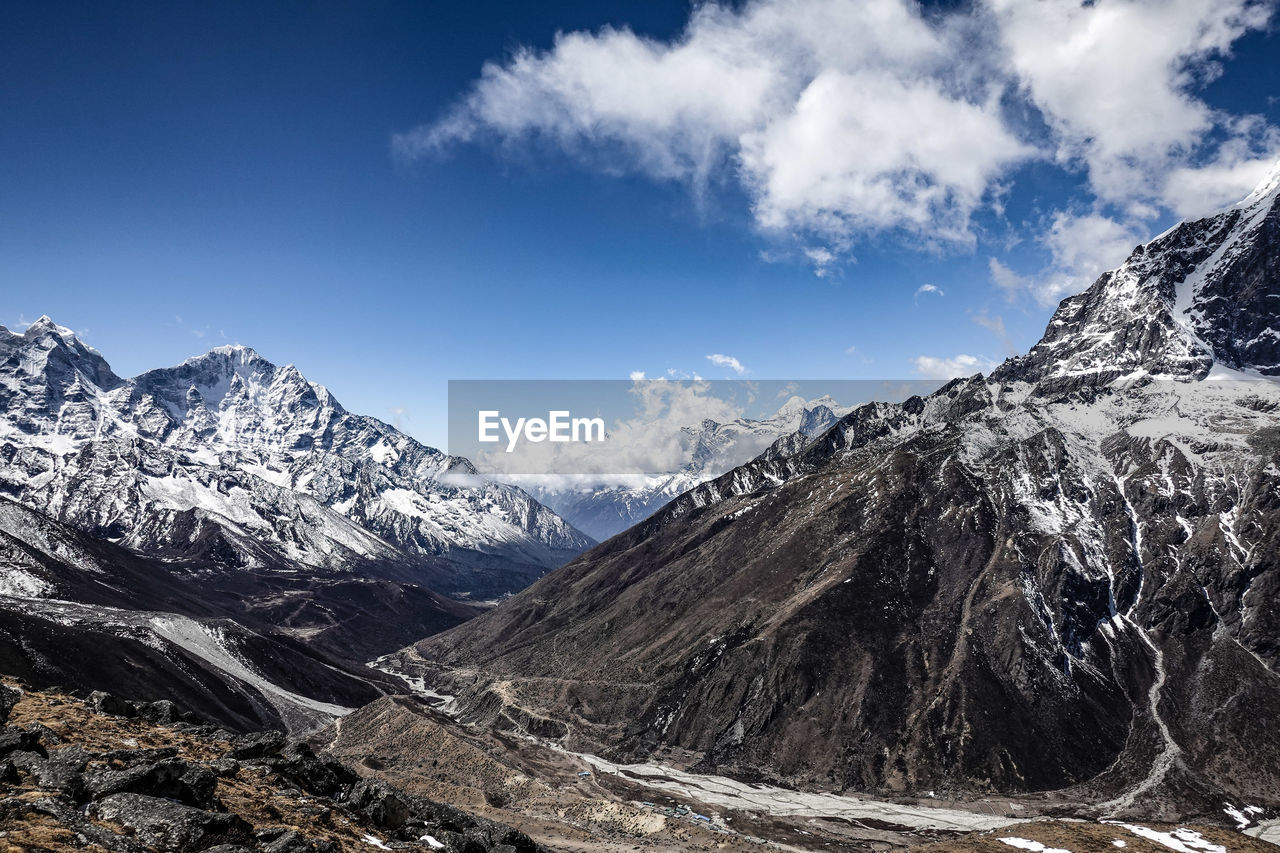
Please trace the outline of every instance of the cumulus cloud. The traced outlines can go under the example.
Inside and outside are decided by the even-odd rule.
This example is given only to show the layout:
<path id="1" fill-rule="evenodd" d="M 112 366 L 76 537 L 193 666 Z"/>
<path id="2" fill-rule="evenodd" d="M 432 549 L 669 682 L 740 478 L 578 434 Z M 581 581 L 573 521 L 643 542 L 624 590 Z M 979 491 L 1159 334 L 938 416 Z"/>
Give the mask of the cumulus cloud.
<path id="1" fill-rule="evenodd" d="M 936 379 L 947 379 L 970 376 L 990 371 L 996 363 L 984 357 L 960 354 L 950 358 L 926 356 L 917 356 L 912 360 L 917 373 L 925 378 Z"/>
<path id="2" fill-rule="evenodd" d="M 968 17 L 951 15 L 928 21 L 913 4 L 897 0 L 759 0 L 737 9 L 713 3 L 697 6 L 682 34 L 669 41 L 648 40 L 622 27 L 560 34 L 549 51 L 521 48 L 504 62 L 491 62 L 455 108 L 435 121 L 393 137 L 394 151 L 408 159 L 430 154 L 454 143 L 488 139 L 506 144 L 545 143 L 606 168 L 637 170 L 657 178 L 683 180 L 702 188 L 716 172 L 732 176 L 748 188 L 758 226 L 769 231 L 802 231 L 840 240 L 861 230 L 905 229 L 933 240 L 972 242 L 969 220 L 995 178 L 1006 167 L 1033 154 L 1001 121 L 1000 98 L 1005 82 L 980 70 L 985 61 L 959 62 L 964 46 L 982 33 Z"/>
<path id="3" fill-rule="evenodd" d="M 1200 145 L 1207 133 L 1222 121 L 1193 91 L 1220 73 L 1219 60 L 1245 32 L 1267 26 L 1273 4 L 1254 0 L 1133 0 L 1085 3 L 1074 0 L 988 0 L 1008 63 L 1020 85 L 1054 131 L 1058 158 L 1084 164 L 1094 193 L 1102 200 L 1125 205 L 1158 200 L 1164 177 Z"/>
<path id="4" fill-rule="evenodd" d="M 629 373 L 629 378 L 632 382 L 645 380 L 646 376 L 645 371 L 636 370 Z"/>
<path id="5" fill-rule="evenodd" d="M 1032 159 L 1050 160 L 1084 174 L 1090 197 L 1083 206 L 1130 235 L 1165 209 L 1183 213 L 1209 200 L 1232 201 L 1280 150 L 1275 130 L 1260 118 L 1216 112 L 1197 94 L 1243 34 L 1267 26 L 1274 3 L 1257 0 L 982 0 L 948 11 L 928 10 L 908 0 L 752 0 L 696 5 L 684 30 L 669 40 L 648 39 L 622 27 L 559 34 L 549 49 L 520 48 L 504 60 L 489 63 L 452 109 L 427 124 L 393 136 L 393 149 L 410 160 L 471 141 L 563 151 L 596 168 L 685 182 L 699 194 L 721 182 L 736 182 L 745 191 L 758 229 L 794 242 L 819 276 L 828 275 L 859 239 L 886 233 L 943 251 L 967 250 L 977 243 L 976 216 L 986 208 L 998 216 L 1018 166 Z M 1076 253 L 1071 265 L 1022 283 L 1008 267 L 991 267 L 994 284 L 1010 292 L 1032 292 L 1042 300 L 1078 284 L 1092 263 Z M 1044 243 L 1052 255 L 1069 224 L 1048 220 Z"/>
<path id="6" fill-rule="evenodd" d="M 1248 140 L 1238 139 L 1225 144 L 1212 161 L 1196 167 L 1182 166 L 1170 171 L 1162 192 L 1163 203 L 1181 217 L 1192 218 L 1206 215 L 1240 200 L 1261 183 L 1275 169 L 1280 158 L 1280 132 L 1272 128 L 1259 127 L 1255 135 L 1262 141 L 1252 144 Z M 1257 122 L 1248 122 L 1247 127 L 1258 127 Z M 1259 156 L 1257 150 L 1270 152 Z"/>
<path id="7" fill-rule="evenodd" d="M 722 354 L 712 354 L 705 357 L 716 366 L 729 369 L 739 375 L 742 375 L 747 371 L 737 358 Z"/>

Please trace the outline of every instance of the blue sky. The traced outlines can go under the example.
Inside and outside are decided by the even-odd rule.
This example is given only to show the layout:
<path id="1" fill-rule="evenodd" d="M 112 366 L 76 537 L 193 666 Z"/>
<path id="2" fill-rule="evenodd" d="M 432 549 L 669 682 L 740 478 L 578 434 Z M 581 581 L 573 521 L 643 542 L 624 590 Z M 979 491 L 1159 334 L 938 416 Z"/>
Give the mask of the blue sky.
<path id="1" fill-rule="evenodd" d="M 624 378 L 633 373 L 769 378 L 884 378 L 975 371 L 1036 341 L 1056 301 L 1123 259 L 1126 249 L 1177 220 L 1239 198 L 1280 153 L 1280 63 L 1272 5 L 1233 0 L 987 2 L 919 8 L 892 0 L 761 0 L 729 7 L 663 3 L 222 3 L 203 8 L 175 4 L 7 3 L 0 14 L 0 323 L 15 329 L 45 313 L 82 333 L 124 376 L 181 360 L 223 342 L 243 342 L 329 386 L 348 408 L 394 421 L 426 441 L 443 444 L 448 378 Z"/>

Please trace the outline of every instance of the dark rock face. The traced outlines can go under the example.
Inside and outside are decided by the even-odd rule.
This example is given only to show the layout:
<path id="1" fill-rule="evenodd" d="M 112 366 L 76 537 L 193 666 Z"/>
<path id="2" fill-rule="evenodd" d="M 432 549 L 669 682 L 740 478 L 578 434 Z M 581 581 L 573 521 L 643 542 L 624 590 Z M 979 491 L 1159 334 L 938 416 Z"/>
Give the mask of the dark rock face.
<path id="1" fill-rule="evenodd" d="M 1199 381 L 1220 368 L 1273 376 L 1280 368 L 1267 331 L 1280 329 L 1280 278 L 1280 224 L 1275 187 L 1218 216 L 1172 230 L 1060 308 L 1039 346 L 984 379 L 956 380 L 927 398 L 863 406 L 812 442 L 782 441 L 751 463 L 692 490 L 647 521 L 562 568 L 484 616 L 415 647 L 399 665 L 460 699 L 464 717 L 520 728 L 526 719 L 560 723 L 569 747 L 641 760 L 673 747 L 703 755 L 702 767 L 817 786 L 895 792 L 958 788 L 1025 792 L 1077 785 L 1105 814 L 1215 812 L 1231 797 L 1280 803 L 1280 550 L 1280 387 L 1269 381 Z"/>
<path id="2" fill-rule="evenodd" d="M 359 776 L 338 762 L 318 757 L 306 742 L 294 741 L 279 750 L 278 757 L 269 763 L 273 770 L 305 792 L 321 796 L 335 797 L 359 781 Z"/>
<path id="3" fill-rule="evenodd" d="M 0 685 L 0 724 L 6 723 L 13 708 L 21 698 L 21 692 L 5 685 Z"/>

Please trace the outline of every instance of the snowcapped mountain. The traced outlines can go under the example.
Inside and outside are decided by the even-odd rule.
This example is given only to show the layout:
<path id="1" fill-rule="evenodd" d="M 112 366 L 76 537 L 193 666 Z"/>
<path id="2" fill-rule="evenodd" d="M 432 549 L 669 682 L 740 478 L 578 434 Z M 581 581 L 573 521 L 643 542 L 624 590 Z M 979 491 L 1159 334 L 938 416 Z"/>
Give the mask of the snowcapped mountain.
<path id="1" fill-rule="evenodd" d="M 480 478 L 469 463 L 422 445 L 376 419 L 350 414 L 321 386 L 307 381 L 293 366 L 277 367 L 246 347 L 221 347 L 173 367 L 122 380 L 93 348 L 45 317 L 19 335 L 0 328 L 0 655 L 6 671 L 39 683 L 124 691 L 137 698 L 170 699 L 236 729 L 278 725 L 305 732 L 394 688 L 363 664 L 418 637 L 456 625 L 482 609 L 464 599 L 486 599 L 516 591 L 593 542 L 520 490 Z"/>
<path id="2" fill-rule="evenodd" d="M 705 418 L 700 424 L 683 427 L 678 440 L 685 451 L 685 464 L 671 473 L 637 478 L 621 484 L 551 485 L 525 486 L 530 493 L 576 527 L 598 540 L 603 541 L 645 519 L 682 493 L 752 459 L 782 437 L 796 435 L 808 439 L 823 432 L 849 411 L 828 396 L 809 401 L 794 395 L 771 417 L 759 420 L 740 418 L 723 423 Z"/>
<path id="3" fill-rule="evenodd" d="M 1280 332 L 1275 321 L 1280 312 L 1280 211 L 1274 201 L 1280 189 L 1279 167 L 1244 200 L 1206 219 L 1182 223 L 1135 250 L 1120 268 L 1106 273 L 1086 292 L 1063 301 L 1040 342 L 1026 355 L 1009 361 L 992 373 L 995 380 L 1013 379 L 1037 383 L 1043 391 L 1103 384 L 1126 378 L 1202 379 L 1210 376 L 1244 378 L 1280 375 Z"/>
<path id="4" fill-rule="evenodd" d="M 423 582 L 441 591 L 490 596 L 512 591 L 592 544 L 586 537 L 518 489 L 486 481 L 466 462 L 422 445 L 379 420 L 346 412 L 324 387 L 307 381 L 293 366 L 277 367 L 246 347 L 220 347 L 175 367 L 150 371 L 127 381 L 115 375 L 100 355 L 45 317 L 19 335 L 0 329 L 0 492 L 83 530 L 92 531 L 136 551 L 242 567 L 387 574 Z"/>
<path id="5" fill-rule="evenodd" d="M 1221 816 L 1224 801 L 1280 807 L 1280 383 L 1280 182 L 1275 175 L 1241 203 L 1204 220 L 1184 223 L 1146 244 L 1085 292 L 1062 302 L 1039 345 L 991 374 L 953 381 L 928 397 L 861 406 L 812 441 L 781 440 L 756 459 L 686 492 L 646 521 L 584 555 L 484 615 L 385 662 L 449 695 L 466 719 L 539 720 L 540 732 L 559 730 L 567 748 L 632 760 L 679 756 L 684 765 L 810 787 L 909 793 L 954 789 L 1017 792 L 1063 789 L 1058 801 L 1084 803 L 1094 815 Z"/>

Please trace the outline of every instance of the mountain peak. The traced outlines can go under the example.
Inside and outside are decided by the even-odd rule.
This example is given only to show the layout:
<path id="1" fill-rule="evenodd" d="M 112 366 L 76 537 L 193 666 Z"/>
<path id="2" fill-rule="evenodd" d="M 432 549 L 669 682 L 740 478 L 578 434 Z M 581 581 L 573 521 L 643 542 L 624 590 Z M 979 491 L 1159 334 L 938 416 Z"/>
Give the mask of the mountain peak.
<path id="1" fill-rule="evenodd" d="M 235 343 L 237 344 L 226 344 L 213 347 L 205 354 L 194 357 L 187 361 L 198 361 L 214 355 L 228 357 L 241 363 L 247 363 L 251 361 L 267 361 L 251 347 Z"/>
<path id="2" fill-rule="evenodd" d="M 1234 207 L 1246 208 L 1253 207 L 1269 200 L 1273 203 L 1280 194 L 1280 158 L 1271 167 L 1268 172 L 1247 197 Z"/>
<path id="3" fill-rule="evenodd" d="M 1244 200 L 1207 218 L 1186 221 L 1135 249 L 1123 265 L 1102 275 L 1087 291 L 1062 301 L 1038 344 L 1026 355 L 1009 360 L 991 374 L 998 381 L 1033 381 L 1049 392 L 1087 385 L 1104 385 L 1117 380 L 1157 379 L 1200 380 L 1215 372 L 1241 376 L 1280 376 L 1280 263 L 1280 170 L 1279 166 Z"/>
<path id="4" fill-rule="evenodd" d="M 29 325 L 21 335 L 28 340 L 34 340 L 43 338 L 50 335 L 54 335 L 69 345 L 77 344 L 86 349 L 91 349 L 82 343 L 73 330 L 57 324 L 47 315 L 41 315 L 39 319 Z"/>

